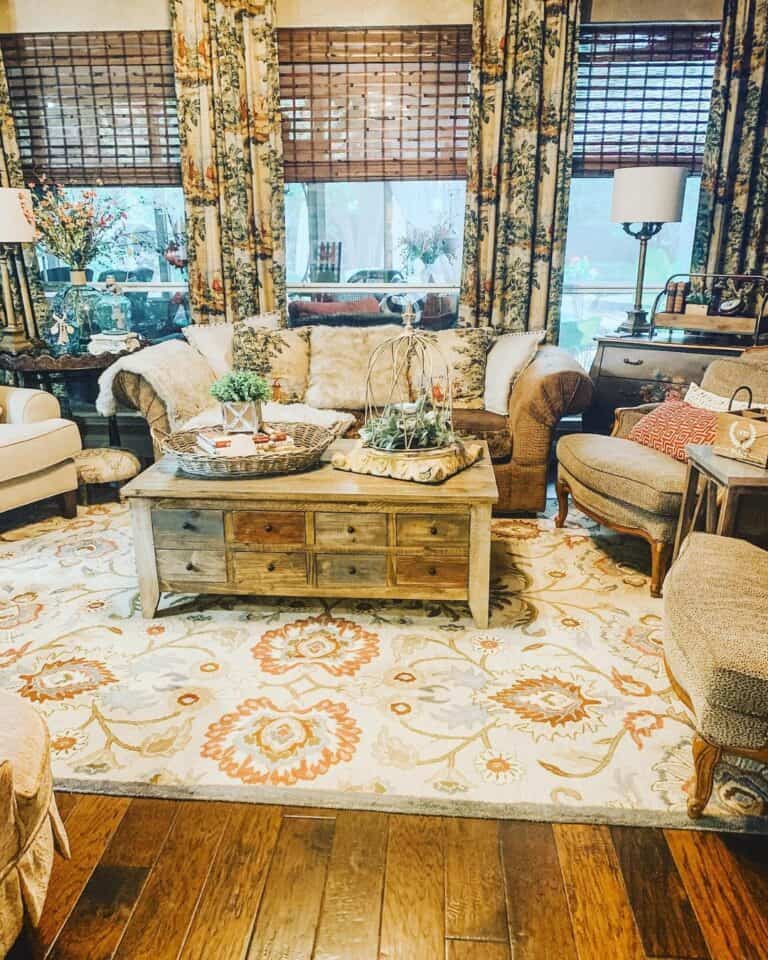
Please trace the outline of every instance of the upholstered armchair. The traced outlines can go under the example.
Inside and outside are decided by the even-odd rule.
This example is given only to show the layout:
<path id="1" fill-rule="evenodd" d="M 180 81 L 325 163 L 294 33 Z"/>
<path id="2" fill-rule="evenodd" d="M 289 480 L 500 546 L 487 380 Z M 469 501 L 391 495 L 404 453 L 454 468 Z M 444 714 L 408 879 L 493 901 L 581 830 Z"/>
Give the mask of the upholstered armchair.
<path id="1" fill-rule="evenodd" d="M 556 525 L 562 527 L 567 519 L 569 497 L 580 510 L 609 528 L 643 538 L 649 543 L 651 551 L 651 594 L 659 597 L 671 556 L 686 478 L 686 465 L 664 453 L 648 448 L 628 439 L 631 429 L 640 418 L 655 408 L 656 404 L 648 404 L 630 408 L 617 408 L 612 435 L 576 434 L 563 437 L 557 447 L 558 465 L 557 492 L 559 507 Z M 723 397 L 730 397 L 736 388 L 745 384 L 751 388 L 755 404 L 768 404 L 768 350 L 746 351 L 741 357 L 715 359 L 707 369 L 700 385 L 706 390 Z M 745 497 L 744 511 L 751 508 Z"/>
<path id="2" fill-rule="evenodd" d="M 54 496 L 59 497 L 65 517 L 74 517 L 76 512 L 77 477 L 73 456 L 81 450 L 81 439 L 76 424 L 60 417 L 59 403 L 52 394 L 39 390 L 0 386 L 0 512 Z"/>

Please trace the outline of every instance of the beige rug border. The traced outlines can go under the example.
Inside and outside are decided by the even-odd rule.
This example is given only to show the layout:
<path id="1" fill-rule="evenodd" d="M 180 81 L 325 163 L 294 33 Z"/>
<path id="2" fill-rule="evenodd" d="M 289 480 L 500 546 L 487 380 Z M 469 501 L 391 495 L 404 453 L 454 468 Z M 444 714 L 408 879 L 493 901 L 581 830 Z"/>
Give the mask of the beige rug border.
<path id="1" fill-rule="evenodd" d="M 731 817 L 705 816 L 693 822 L 684 811 L 659 811 L 587 806 L 571 807 L 564 805 L 512 802 L 497 803 L 449 798 L 421 798 L 390 794 L 385 795 L 327 790 L 249 786 L 205 785 L 184 786 L 152 784 L 143 782 L 65 778 L 54 778 L 54 789 L 66 792 L 177 800 L 202 800 L 388 813 L 558 823 L 582 823 L 600 825 L 699 830 L 743 834 L 768 835 L 768 817 Z"/>

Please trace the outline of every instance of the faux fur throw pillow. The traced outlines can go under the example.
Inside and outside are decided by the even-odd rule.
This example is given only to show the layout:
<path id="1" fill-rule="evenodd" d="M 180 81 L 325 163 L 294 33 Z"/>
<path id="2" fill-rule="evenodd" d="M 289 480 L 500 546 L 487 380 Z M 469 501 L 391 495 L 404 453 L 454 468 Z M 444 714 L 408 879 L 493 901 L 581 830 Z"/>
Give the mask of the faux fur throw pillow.
<path id="1" fill-rule="evenodd" d="M 366 382 L 369 358 L 378 345 L 402 333 L 402 328 L 393 324 L 364 328 L 311 326 L 311 341 L 309 383 L 305 400 L 310 405 L 321 409 L 364 410 L 366 402 Z M 379 353 L 372 384 L 374 401 L 382 405 L 388 401 L 394 374 L 390 351 L 383 350 Z M 392 400 L 396 402 L 409 400 L 407 371 L 403 370 L 401 377 L 392 394 Z"/>
<path id="2" fill-rule="evenodd" d="M 271 330 L 242 323 L 235 324 L 233 340 L 233 368 L 253 371 L 267 378 L 273 389 L 273 399 L 285 403 L 300 402 L 304 400 L 309 372 L 309 330 L 305 328 Z"/>

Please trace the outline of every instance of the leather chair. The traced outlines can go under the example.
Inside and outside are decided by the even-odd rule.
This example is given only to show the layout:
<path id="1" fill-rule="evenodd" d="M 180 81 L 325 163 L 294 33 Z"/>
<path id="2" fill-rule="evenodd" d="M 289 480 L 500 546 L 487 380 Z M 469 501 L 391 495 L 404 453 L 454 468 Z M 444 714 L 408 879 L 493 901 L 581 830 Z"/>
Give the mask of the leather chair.
<path id="1" fill-rule="evenodd" d="M 81 450 L 81 438 L 76 424 L 60 417 L 59 403 L 53 395 L 39 390 L 0 386 L 0 512 L 58 495 L 64 516 L 70 518 L 76 516 L 76 507 L 78 480 L 73 456 Z"/>
<path id="2" fill-rule="evenodd" d="M 665 454 L 648 448 L 628 439 L 631 429 L 640 418 L 655 408 L 658 404 L 647 404 L 636 407 L 617 409 L 612 435 L 575 434 L 562 437 L 557 445 L 558 472 L 556 489 L 559 503 L 556 525 L 561 528 L 566 520 L 570 496 L 577 508 L 606 527 L 645 539 L 651 547 L 651 595 L 659 597 L 671 556 L 686 478 L 685 464 Z M 746 384 L 752 389 L 754 402 L 768 405 L 768 350 L 756 349 L 733 359 L 725 358 L 714 360 L 707 369 L 701 383 L 702 388 L 728 399 L 738 387 Z M 748 510 L 750 505 L 746 501 L 742 509 Z"/>

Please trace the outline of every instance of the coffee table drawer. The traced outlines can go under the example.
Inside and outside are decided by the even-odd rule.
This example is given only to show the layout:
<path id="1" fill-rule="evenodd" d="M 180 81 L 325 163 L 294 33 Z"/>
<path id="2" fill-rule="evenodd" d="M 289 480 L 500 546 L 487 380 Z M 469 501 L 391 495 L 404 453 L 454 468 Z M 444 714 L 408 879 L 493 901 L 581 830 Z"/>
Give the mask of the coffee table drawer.
<path id="1" fill-rule="evenodd" d="M 362 585 L 385 586 L 387 579 L 387 559 L 385 555 L 347 554 L 332 555 L 328 554 L 317 554 L 316 559 L 317 587 L 332 586 L 351 586 Z"/>
<path id="2" fill-rule="evenodd" d="M 234 544 L 285 545 L 300 545 L 305 543 L 305 514 L 301 511 L 235 511 L 232 515 L 232 533 Z"/>
<path id="3" fill-rule="evenodd" d="M 206 509 L 200 510 L 181 509 L 156 507 L 151 512 L 154 541 L 157 548 L 176 548 L 187 549 L 223 546 L 224 536 L 223 511 Z"/>
<path id="4" fill-rule="evenodd" d="M 317 512 L 315 516 L 315 542 L 321 546 L 355 545 L 368 546 L 386 546 L 387 538 L 387 518 L 386 514 L 364 513 L 345 513 Z"/>
<path id="5" fill-rule="evenodd" d="M 197 550 L 157 549 L 156 553 L 157 569 L 160 580 L 169 582 L 188 581 L 196 581 L 217 583 L 226 581 L 226 560 L 224 554 L 215 551 Z"/>
<path id="6" fill-rule="evenodd" d="M 459 558 L 443 558 L 431 559 L 416 557 L 398 557 L 396 563 L 396 584 L 401 585 L 443 587 L 457 588 L 466 586 L 468 578 L 468 560 Z"/>
<path id="7" fill-rule="evenodd" d="M 274 585 L 284 587 L 306 586 L 308 579 L 307 554 L 302 552 L 288 553 L 256 553 L 242 551 L 233 555 L 233 573 L 235 585 L 246 586 L 252 584 L 256 588 Z"/>
<path id="8" fill-rule="evenodd" d="M 459 546 L 467 544 L 469 540 L 469 518 L 468 514 L 444 515 L 411 515 L 401 514 L 397 516 L 397 544 L 401 546 Z"/>

